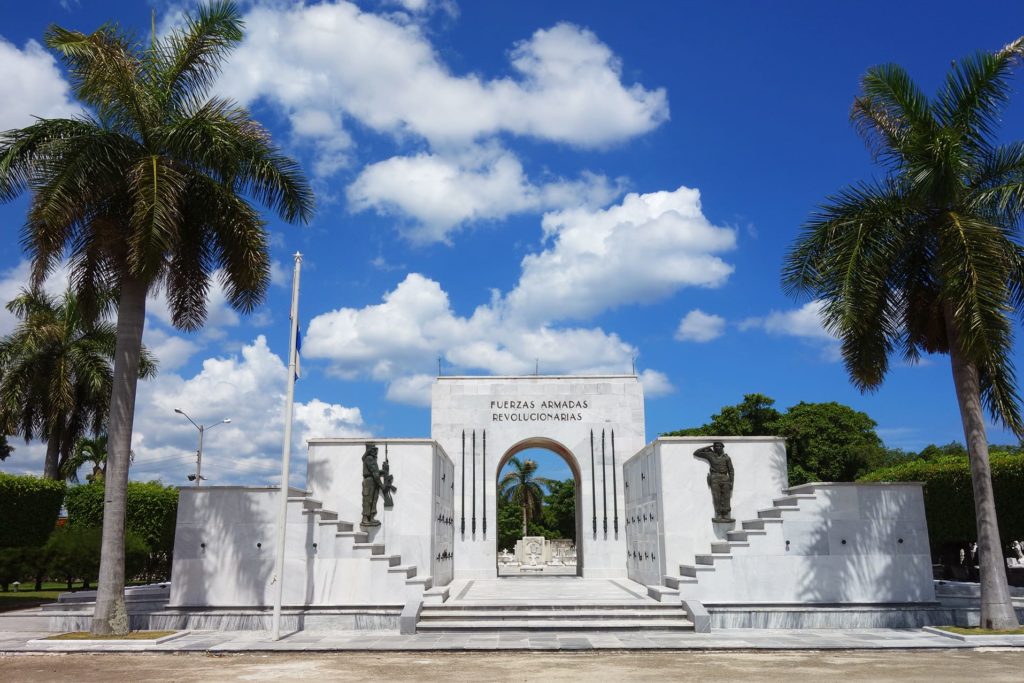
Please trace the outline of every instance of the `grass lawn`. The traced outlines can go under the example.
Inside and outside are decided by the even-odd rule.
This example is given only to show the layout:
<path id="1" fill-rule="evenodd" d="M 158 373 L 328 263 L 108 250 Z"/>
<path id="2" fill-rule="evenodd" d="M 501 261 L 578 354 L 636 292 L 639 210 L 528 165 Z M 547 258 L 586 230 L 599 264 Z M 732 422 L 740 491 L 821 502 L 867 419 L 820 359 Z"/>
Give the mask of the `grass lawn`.
<path id="1" fill-rule="evenodd" d="M 983 629 L 978 627 L 939 626 L 938 629 L 959 635 L 974 636 L 999 635 L 1024 635 L 1024 627 L 1008 630 L 999 630 Z"/>
<path id="2" fill-rule="evenodd" d="M 132 631 L 125 635 L 116 635 L 102 636 L 94 635 L 89 632 L 71 632 L 49 636 L 44 640 L 156 640 L 177 633 L 177 631 L 169 630 L 171 631 Z"/>

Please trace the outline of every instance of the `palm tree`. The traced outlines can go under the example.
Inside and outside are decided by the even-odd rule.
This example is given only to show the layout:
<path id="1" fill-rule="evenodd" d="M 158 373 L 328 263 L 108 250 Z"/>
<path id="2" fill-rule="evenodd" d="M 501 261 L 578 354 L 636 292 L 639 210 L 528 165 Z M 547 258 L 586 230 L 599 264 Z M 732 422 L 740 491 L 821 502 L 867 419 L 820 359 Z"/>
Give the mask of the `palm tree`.
<path id="1" fill-rule="evenodd" d="M 78 471 L 88 463 L 92 463 L 92 472 L 85 477 L 89 483 L 102 483 L 105 479 L 107 456 L 107 446 L 108 438 L 105 433 L 91 438 L 83 437 L 77 440 L 71 455 L 63 464 L 61 472 L 63 478 L 72 483 L 78 483 Z M 130 453 L 130 461 L 134 460 L 134 453 Z"/>
<path id="2" fill-rule="evenodd" d="M 75 293 L 69 290 L 58 298 L 38 290 L 24 290 L 6 306 L 21 320 L 12 334 L 0 339 L 0 425 L 5 433 L 18 434 L 28 441 L 37 436 L 45 437 L 47 446 L 43 477 L 53 479 L 62 478 L 63 467 L 76 441 L 88 432 L 97 433 L 105 427 L 111 391 L 112 368 L 116 339 L 115 326 L 105 319 L 91 320 L 85 315 Z M 155 375 L 156 360 L 143 347 L 140 366 L 141 377 Z M 110 297 L 103 297 L 100 303 L 103 307 Z"/>
<path id="3" fill-rule="evenodd" d="M 548 479 L 534 476 L 538 466 L 536 462 L 531 460 L 521 461 L 514 455 L 508 462 L 512 469 L 505 474 L 499 483 L 499 496 L 504 503 L 517 505 L 521 507 L 522 513 L 522 533 L 524 537 L 528 532 L 528 525 L 532 518 L 540 515 L 542 502 L 545 495 L 542 487 L 549 487 L 551 483 Z"/>
<path id="4" fill-rule="evenodd" d="M 981 566 L 981 625 L 1001 630 L 1018 625 L 1006 583 L 990 472 L 984 410 L 1019 435 L 1024 433 L 1011 359 L 1013 315 L 1024 308 L 1024 249 L 1020 245 L 1020 221 L 1024 205 L 1024 142 L 999 145 L 993 139 L 999 113 L 1008 100 L 1010 70 L 1024 54 L 1023 37 L 993 54 L 979 54 L 954 64 L 938 96 L 929 100 L 899 65 L 872 67 L 862 79 L 861 94 L 854 101 L 851 118 L 886 169 L 884 180 L 852 186 L 829 198 L 805 226 L 786 259 L 782 279 L 788 291 L 821 299 L 824 325 L 840 338 L 843 360 L 853 383 L 864 392 L 880 387 L 894 352 L 913 363 L 922 352 L 948 354 L 970 459 Z"/>
<path id="5" fill-rule="evenodd" d="M 22 239 L 32 258 L 33 278 L 38 283 L 69 253 L 72 280 L 83 303 L 90 304 L 101 290 L 118 292 L 117 336 L 108 429 L 109 439 L 101 565 L 92 631 L 97 634 L 124 633 L 129 628 L 124 603 L 124 526 L 129 456 L 147 294 L 161 289 L 166 295 L 175 325 L 184 330 L 199 329 L 206 319 L 206 295 L 216 276 L 232 306 L 247 313 L 262 301 L 269 283 L 270 263 L 265 225 L 250 199 L 272 208 L 287 222 L 309 221 L 313 206 L 312 192 L 297 163 L 279 152 L 266 132 L 245 109 L 208 93 L 224 59 L 243 37 L 239 10 L 233 3 L 217 1 L 201 8 L 179 29 L 143 44 L 112 24 L 87 34 L 54 26 L 47 31 L 46 44 L 59 53 L 68 70 L 76 97 L 94 112 L 74 119 L 42 120 L 26 128 L 0 134 L 0 201 L 9 201 L 28 188 L 33 192 Z"/>

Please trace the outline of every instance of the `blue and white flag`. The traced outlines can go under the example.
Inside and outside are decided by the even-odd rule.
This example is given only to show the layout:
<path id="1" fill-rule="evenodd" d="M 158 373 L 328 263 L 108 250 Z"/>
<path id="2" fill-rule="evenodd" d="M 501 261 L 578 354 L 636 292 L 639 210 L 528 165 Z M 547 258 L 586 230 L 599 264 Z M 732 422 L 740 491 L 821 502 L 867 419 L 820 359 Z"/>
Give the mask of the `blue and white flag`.
<path id="1" fill-rule="evenodd" d="M 300 377 L 300 361 L 301 341 L 302 337 L 301 332 L 301 322 L 296 328 L 295 351 L 295 367 L 294 376 L 297 381 Z"/>

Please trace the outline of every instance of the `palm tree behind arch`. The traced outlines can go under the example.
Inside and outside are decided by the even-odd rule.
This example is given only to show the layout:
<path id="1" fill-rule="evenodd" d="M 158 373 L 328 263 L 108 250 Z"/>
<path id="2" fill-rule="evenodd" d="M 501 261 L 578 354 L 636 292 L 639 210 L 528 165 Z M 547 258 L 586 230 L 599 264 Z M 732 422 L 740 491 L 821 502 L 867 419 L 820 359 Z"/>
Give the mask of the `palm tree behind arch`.
<path id="1" fill-rule="evenodd" d="M 513 468 L 504 475 L 499 483 L 499 495 L 504 503 L 517 505 L 521 507 L 522 513 L 522 532 L 523 536 L 527 535 L 529 522 L 541 513 L 541 507 L 545 494 L 541 487 L 549 487 L 551 483 L 549 479 L 535 476 L 538 466 L 536 462 L 528 459 L 522 462 L 518 457 L 514 456 L 507 463 Z"/>

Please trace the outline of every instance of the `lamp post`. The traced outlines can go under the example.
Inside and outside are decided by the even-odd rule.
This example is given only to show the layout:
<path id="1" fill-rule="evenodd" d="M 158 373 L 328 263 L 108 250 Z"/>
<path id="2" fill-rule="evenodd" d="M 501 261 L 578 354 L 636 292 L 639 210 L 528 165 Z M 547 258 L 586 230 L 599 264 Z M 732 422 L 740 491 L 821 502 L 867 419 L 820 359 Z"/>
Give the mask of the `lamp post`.
<path id="1" fill-rule="evenodd" d="M 232 419 L 225 419 L 219 422 L 209 426 L 197 424 L 190 416 L 180 409 L 175 408 L 174 412 L 185 416 L 197 429 L 199 433 L 196 466 L 196 473 L 188 475 L 188 479 L 194 482 L 197 487 L 201 485 L 203 478 L 201 475 L 201 469 L 203 445 L 204 435 L 206 431 L 222 424 L 230 423 Z"/>

